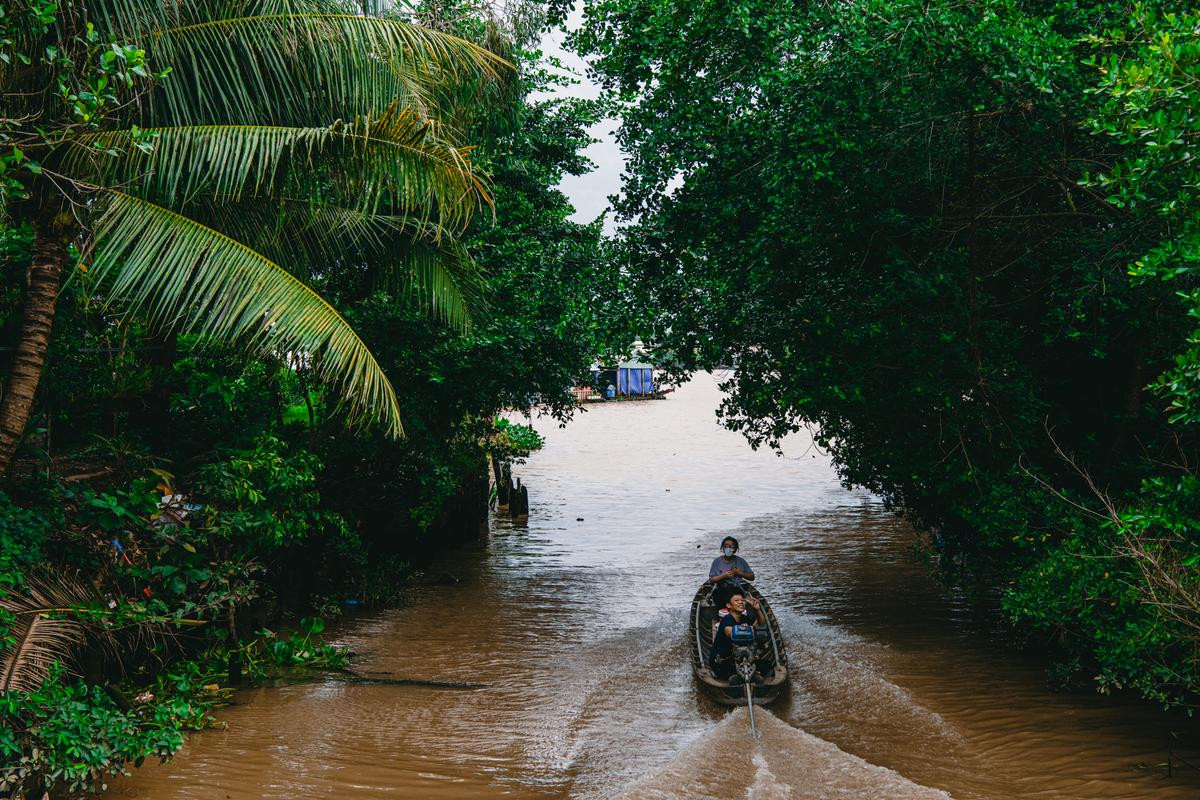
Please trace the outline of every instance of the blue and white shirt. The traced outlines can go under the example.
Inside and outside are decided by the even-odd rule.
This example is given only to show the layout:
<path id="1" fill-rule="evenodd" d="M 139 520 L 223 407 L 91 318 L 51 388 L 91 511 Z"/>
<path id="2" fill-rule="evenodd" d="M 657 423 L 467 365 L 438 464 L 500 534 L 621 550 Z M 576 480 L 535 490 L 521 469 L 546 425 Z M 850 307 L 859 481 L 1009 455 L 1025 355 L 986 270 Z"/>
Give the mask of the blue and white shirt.
<path id="1" fill-rule="evenodd" d="M 712 578 L 722 574 L 735 567 L 750 575 L 754 574 L 746 561 L 739 556 L 735 556 L 731 559 L 727 559 L 723 556 L 718 556 L 712 563 L 710 570 L 709 577 Z M 744 579 L 740 576 L 734 575 L 729 581 L 736 586 L 741 587 Z"/>

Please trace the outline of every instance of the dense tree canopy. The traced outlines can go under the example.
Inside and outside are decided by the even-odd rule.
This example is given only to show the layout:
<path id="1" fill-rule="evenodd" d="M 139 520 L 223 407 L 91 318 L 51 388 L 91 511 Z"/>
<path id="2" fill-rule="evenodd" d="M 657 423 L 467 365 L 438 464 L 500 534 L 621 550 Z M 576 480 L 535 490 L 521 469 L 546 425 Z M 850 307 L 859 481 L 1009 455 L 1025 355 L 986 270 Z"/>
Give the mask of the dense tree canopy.
<path id="1" fill-rule="evenodd" d="M 947 575 L 1010 585 L 1005 602 L 1012 614 L 1053 632 L 1075 654 L 1101 662 L 1101 688 L 1134 684 L 1156 698 L 1200 689 L 1200 666 L 1192 650 L 1196 618 L 1163 610 L 1194 600 L 1197 582 L 1188 568 L 1173 572 L 1178 595 L 1167 598 L 1153 567 L 1188 562 L 1200 539 L 1187 523 L 1194 496 L 1195 435 L 1186 423 L 1199 396 L 1195 352 L 1186 352 L 1194 265 L 1194 189 L 1196 18 L 1147 13 L 1126 2 L 987 0 L 974 3 L 874 0 L 796 4 L 759 0 L 600 0 L 590 3 L 576 46 L 594 57 L 597 76 L 625 106 L 621 136 L 631 163 L 619 209 L 634 224 L 624 241 L 642 306 L 656 338 L 687 369 L 737 363 L 725 420 L 760 444 L 805 424 L 814 429 L 848 483 L 869 488 L 924 527 Z M 1165 502 L 1175 509 L 1149 522 L 1136 508 Z"/>
<path id="2" fill-rule="evenodd" d="M 390 14 L 363 13 L 363 3 L 334 0 L 276 3 L 247 1 L 227 3 L 88 2 L 18 2 L 0 18 L 0 83 L 5 99 L 0 217 L 32 225 L 35 232 L 25 325 L 0 407 L 0 472 L 6 470 L 29 413 L 68 245 L 76 245 L 105 292 L 168 331 L 188 329 L 259 352 L 293 351 L 311 360 L 320 374 L 341 384 L 343 402 L 357 417 L 374 417 L 395 435 L 402 431 L 393 390 L 362 340 L 308 284 L 334 261 L 352 262 L 375 282 L 410 286 L 443 315 L 464 324 L 474 292 L 472 271 L 454 242 L 479 208 L 491 203 L 483 180 L 473 172 L 465 142 L 470 97 L 481 97 L 509 65 L 482 47 Z"/>
<path id="3" fill-rule="evenodd" d="M 621 276 L 611 268 L 601 223 L 579 224 L 557 184 L 591 166 L 581 154 L 600 108 L 595 102 L 536 98 L 561 80 L 535 49 L 547 16 L 538 4 L 513 4 L 507 17 L 474 2 L 390 3 L 284 0 L 188 3 L 29 1 L 0 12 L 0 78 L 7 92 L 0 120 L 0 179 L 7 216 L 0 220 L 0 365 L 4 400 L 20 395 L 25 408 L 6 429 L 14 467 L 0 484 L 0 791 L 16 797 L 71 796 L 95 790 L 128 763 L 170 756 L 239 682 L 300 665 L 339 666 L 346 653 L 320 643 L 321 619 L 344 604 L 393 601 L 417 565 L 415 555 L 478 534 L 486 512 L 488 462 L 520 457 L 540 441 L 534 431 L 495 422 L 501 410 L 546 407 L 561 421 L 574 411 L 570 387 L 629 330 L 618 314 Z M 346 406 L 384 423 L 348 427 Z M 27 84 L 41 90 L 9 104 L 8 90 Z"/>

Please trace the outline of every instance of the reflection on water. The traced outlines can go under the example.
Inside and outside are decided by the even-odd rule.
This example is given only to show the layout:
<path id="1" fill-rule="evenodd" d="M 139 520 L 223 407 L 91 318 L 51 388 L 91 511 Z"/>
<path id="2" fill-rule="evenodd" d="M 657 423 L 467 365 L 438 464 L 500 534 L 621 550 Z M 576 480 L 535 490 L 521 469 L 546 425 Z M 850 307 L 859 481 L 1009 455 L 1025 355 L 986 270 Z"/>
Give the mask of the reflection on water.
<path id="1" fill-rule="evenodd" d="M 715 423 L 716 381 L 704 374 L 666 400 L 596 406 L 562 430 L 543 420 L 547 448 L 516 471 L 531 488 L 532 515 L 527 530 L 497 522 L 488 541 L 443 557 L 431 572 L 454 574 L 458 583 L 416 588 L 407 607 L 357 618 L 342 628 L 341 641 L 359 654 L 354 667 L 369 676 L 483 684 L 462 690 L 336 682 L 245 692 L 237 706 L 220 713 L 229 729 L 194 736 L 171 765 L 145 768 L 110 791 L 110 797 L 171 798 L 607 798 L 616 795 L 643 798 L 1153 798 L 1196 797 L 1200 776 L 1135 768 L 1166 760 L 1166 722 L 1151 710 L 1094 696 L 1049 694 L 1039 666 L 986 639 L 990 622 L 940 590 L 907 555 L 912 532 L 867 495 L 841 489 L 825 457 L 802 435 L 787 443 L 785 458 L 754 450 Z M 763 738 L 751 741 L 744 710 L 729 712 L 697 694 L 685 644 L 687 606 L 723 535 L 734 532 L 785 630 L 794 677 L 791 695 L 757 718 Z"/>

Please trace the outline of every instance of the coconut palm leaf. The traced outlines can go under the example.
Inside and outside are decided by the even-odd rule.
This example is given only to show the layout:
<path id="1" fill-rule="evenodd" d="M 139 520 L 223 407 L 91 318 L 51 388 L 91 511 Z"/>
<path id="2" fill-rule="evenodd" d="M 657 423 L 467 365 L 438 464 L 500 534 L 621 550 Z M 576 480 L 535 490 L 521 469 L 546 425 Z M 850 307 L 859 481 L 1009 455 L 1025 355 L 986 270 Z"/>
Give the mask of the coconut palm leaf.
<path id="1" fill-rule="evenodd" d="M 215 19 L 287 14 L 363 14 L 380 16 L 390 10 L 394 3 L 383 0 L 360 2 L 353 0 L 174 0 L 166 4 L 160 0 L 66 0 L 61 4 L 69 8 L 87 8 L 95 21 L 100 21 L 128 38 L 137 39 L 168 28 L 205 23 Z"/>
<path id="2" fill-rule="evenodd" d="M 370 288 L 384 290 L 427 309 L 460 332 L 468 329 L 474 317 L 484 310 L 484 282 L 472 257 L 446 231 L 415 217 L 372 213 L 313 200 L 294 199 L 266 202 L 251 199 L 240 202 L 211 202 L 193 213 L 213 227 L 279 263 L 309 265 L 308 275 L 331 274 L 333 266 L 363 265 L 363 282 Z M 186 207 L 189 214 L 200 203 Z"/>
<path id="3" fill-rule="evenodd" d="M 492 203 L 484 180 L 473 171 L 467 148 L 456 148 L 438 138 L 432 124 L 409 109 L 393 107 L 378 118 L 314 128 L 239 125 L 166 127 L 138 133 L 149 143 L 143 150 L 133 146 L 135 133 L 126 131 L 82 135 L 64 160 L 64 169 L 75 175 L 93 174 L 97 183 L 112 186 L 133 186 L 160 202 L 173 206 L 201 193 L 239 200 L 245 195 L 262 196 L 277 193 L 289 174 L 318 174 L 335 160 L 337 180 L 321 183 L 322 194 L 339 186 L 347 200 L 368 209 L 390 204 L 438 220 L 438 227 L 462 231 L 480 206 Z"/>
<path id="4" fill-rule="evenodd" d="M 436 96 L 450 85 L 491 79 L 510 68 L 507 62 L 470 42 L 396 19 L 342 14 L 282 14 L 233 17 L 214 15 L 210 20 L 153 31 L 146 46 L 155 63 L 171 64 L 173 73 L 151 100 L 146 124 L 171 125 L 220 124 L 278 124 L 301 127 L 326 124 L 331 120 L 378 116 L 397 101 L 431 114 L 436 108 Z"/>
<path id="5" fill-rule="evenodd" d="M 61 576 L 40 580 L 28 579 L 25 592 L 14 590 L 0 593 L 0 608 L 12 615 L 13 619 L 8 634 L 12 642 L 0 652 L 0 693 L 10 691 L 33 692 L 46 678 L 55 662 L 70 663 L 75 649 L 86 640 L 86 627 L 78 618 L 64 614 L 75 608 L 92 604 L 95 592 L 75 581 Z"/>
<path id="6" fill-rule="evenodd" d="M 445 242 L 438 246 L 419 240 L 412 240 L 407 248 L 397 250 L 397 268 L 383 270 L 379 277 L 381 286 L 396 294 L 400 294 L 461 330 L 468 329 L 472 320 L 483 308 L 483 282 L 476 265 L 464 246 L 456 241 Z"/>
<path id="7" fill-rule="evenodd" d="M 175 628 L 181 626 L 194 627 L 206 624 L 204 620 L 167 617 L 149 617 L 119 609 L 113 610 L 93 587 L 73 577 L 57 572 L 48 572 L 33 576 L 26 576 L 22 588 L 0 592 L 0 609 L 12 616 L 13 622 L 8 631 L 11 642 L 0 654 L 0 694 L 6 691 L 31 692 L 44 682 L 55 662 L 70 666 L 76 650 L 86 643 L 99 646 L 109 662 L 125 671 L 124 656 L 151 643 L 159 645 L 176 641 Z"/>
<path id="8" fill-rule="evenodd" d="M 259 352 L 320 354 L 318 376 L 341 385 L 341 399 L 354 419 L 374 418 L 392 435 L 403 434 L 395 392 L 368 348 L 335 309 L 284 268 L 249 247 L 208 226 L 149 201 L 109 189 L 104 210 L 95 227 L 93 268 L 115 296 L 142 311 L 155 323 L 183 328 L 213 339 L 238 343 Z"/>

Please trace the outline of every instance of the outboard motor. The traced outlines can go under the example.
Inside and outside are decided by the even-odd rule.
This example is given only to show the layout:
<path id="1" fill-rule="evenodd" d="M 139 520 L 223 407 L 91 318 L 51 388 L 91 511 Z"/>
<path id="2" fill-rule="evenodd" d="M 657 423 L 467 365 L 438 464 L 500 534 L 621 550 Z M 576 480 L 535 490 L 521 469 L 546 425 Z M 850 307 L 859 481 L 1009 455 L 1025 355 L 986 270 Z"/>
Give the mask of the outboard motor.
<path id="1" fill-rule="evenodd" d="M 731 641 L 733 645 L 733 656 L 737 672 L 745 682 L 750 683 L 756 673 L 759 649 L 758 645 L 769 635 L 765 629 L 756 630 L 755 626 L 745 623 L 734 625 L 731 631 Z"/>
<path id="2" fill-rule="evenodd" d="M 747 623 L 738 623 L 732 627 L 732 633 L 731 637 L 732 641 L 735 646 L 748 645 L 753 643 L 756 637 L 754 627 Z"/>
<path id="3" fill-rule="evenodd" d="M 753 625 L 745 623 L 740 623 L 733 626 L 731 632 L 731 640 L 734 650 L 734 658 L 738 673 L 746 682 L 750 681 L 755 671 L 756 653 L 756 633 Z"/>
<path id="4" fill-rule="evenodd" d="M 754 626 L 744 623 L 740 623 L 732 627 L 731 636 L 734 664 L 738 674 L 742 679 L 746 695 L 752 734 L 756 735 L 753 712 L 753 679 L 755 674 L 758 657 L 758 642 L 760 638 Z"/>

